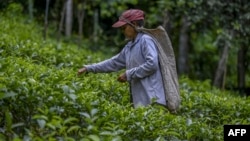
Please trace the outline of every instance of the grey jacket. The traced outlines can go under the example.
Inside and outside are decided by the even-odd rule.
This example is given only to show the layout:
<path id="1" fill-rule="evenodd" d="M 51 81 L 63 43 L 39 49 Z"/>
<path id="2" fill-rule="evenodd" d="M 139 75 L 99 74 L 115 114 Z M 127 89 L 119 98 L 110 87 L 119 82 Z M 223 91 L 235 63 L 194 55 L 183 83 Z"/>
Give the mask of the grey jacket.
<path id="1" fill-rule="evenodd" d="M 137 107 L 141 105 L 144 106 L 151 104 L 152 102 L 156 102 L 160 104 L 166 105 L 166 101 L 164 91 L 162 78 L 159 66 L 157 47 L 156 46 L 153 39 L 148 35 L 139 32 L 134 42 L 131 41 L 127 43 L 121 52 L 113 57 L 107 60 L 100 62 L 96 64 L 88 65 L 85 66 L 88 72 L 93 72 L 97 73 L 104 72 L 113 72 L 121 70 L 126 68 L 126 73 L 128 83 L 129 81 L 134 107 Z"/>

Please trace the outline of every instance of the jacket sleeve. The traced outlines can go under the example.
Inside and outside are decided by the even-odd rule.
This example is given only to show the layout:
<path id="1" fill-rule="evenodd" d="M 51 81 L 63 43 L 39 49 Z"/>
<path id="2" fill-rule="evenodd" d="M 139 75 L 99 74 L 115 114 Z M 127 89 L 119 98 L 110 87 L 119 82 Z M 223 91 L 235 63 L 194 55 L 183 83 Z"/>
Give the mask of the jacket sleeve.
<path id="1" fill-rule="evenodd" d="M 125 68 L 125 55 L 123 50 L 118 54 L 116 55 L 111 58 L 95 64 L 89 65 L 85 65 L 85 68 L 86 66 L 88 72 L 101 73 L 109 72 L 113 72 L 118 71 L 124 68 Z"/>
<path id="2" fill-rule="evenodd" d="M 148 76 L 152 74 L 157 70 L 158 66 L 158 54 L 156 46 L 154 43 L 153 39 L 149 37 L 144 37 L 146 38 L 143 38 L 140 46 L 142 51 L 142 54 L 145 60 L 145 62 L 140 65 L 141 66 L 135 67 L 126 71 L 127 80 L 130 81 L 132 80 L 130 79 L 140 79 Z"/>

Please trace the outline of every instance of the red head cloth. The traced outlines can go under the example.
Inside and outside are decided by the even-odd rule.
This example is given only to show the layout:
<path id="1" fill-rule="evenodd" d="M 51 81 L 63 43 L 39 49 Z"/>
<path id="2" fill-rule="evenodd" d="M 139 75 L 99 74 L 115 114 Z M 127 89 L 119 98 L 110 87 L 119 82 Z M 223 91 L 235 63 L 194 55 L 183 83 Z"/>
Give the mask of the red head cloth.
<path id="1" fill-rule="evenodd" d="M 111 26 L 117 28 L 122 26 L 129 22 L 135 21 L 138 20 L 144 20 L 144 12 L 142 10 L 136 9 L 130 9 L 132 10 L 127 10 L 123 12 L 121 16 L 120 16 L 118 21 Z"/>

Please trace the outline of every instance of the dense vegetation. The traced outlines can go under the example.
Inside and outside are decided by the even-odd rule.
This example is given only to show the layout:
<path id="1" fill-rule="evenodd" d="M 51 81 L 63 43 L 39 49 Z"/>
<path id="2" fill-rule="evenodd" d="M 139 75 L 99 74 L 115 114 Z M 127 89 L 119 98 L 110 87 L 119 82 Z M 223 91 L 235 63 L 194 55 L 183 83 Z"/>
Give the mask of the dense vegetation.
<path id="1" fill-rule="evenodd" d="M 161 141 L 166 140 L 214 140 L 218 141 L 223 140 L 223 125 L 228 124 L 250 124 L 250 101 L 249 97 L 240 97 L 236 94 L 211 87 L 209 80 L 205 81 L 195 81 L 182 76 L 179 80 L 180 84 L 182 102 L 180 109 L 176 115 L 171 114 L 161 107 L 152 106 L 133 109 L 129 103 L 129 97 L 127 84 L 122 84 L 115 81 L 118 73 L 104 74 L 92 74 L 90 73 L 80 77 L 77 76 L 77 70 L 83 64 L 92 63 L 101 60 L 109 56 L 104 54 L 90 51 L 85 48 L 79 48 L 74 44 L 58 42 L 50 39 L 42 40 L 41 27 L 36 22 L 29 22 L 21 15 L 12 12 L 8 13 L 0 13 L 0 34 L 0 113 L 0 140 L 28 141 L 57 140 L 65 140 L 72 141 L 76 140 L 87 141 L 92 141 L 151 140 Z"/>
<path id="2" fill-rule="evenodd" d="M 154 28 L 161 24 L 165 28 L 170 36 L 176 55 L 177 68 L 178 74 L 187 76 L 191 79 L 202 80 L 211 80 L 211 85 L 224 89 L 238 90 L 243 95 L 250 95 L 250 72 L 250 64 L 249 66 L 250 51 L 249 47 L 250 41 L 250 29 L 249 25 L 250 17 L 250 3 L 246 0 L 191 0 L 159 0 L 155 1 L 135 0 L 39 0 L 2 0 L 0 3 L 0 11 L 11 10 L 8 7 L 19 9 L 18 13 L 22 13 L 26 15 L 27 22 L 34 21 L 43 26 L 39 27 L 42 34 L 41 38 L 53 38 L 59 40 L 77 44 L 79 48 L 88 48 L 94 51 L 101 51 L 107 54 L 113 54 L 119 51 L 124 45 L 123 38 L 120 30 L 115 30 L 111 26 L 118 18 L 123 11 L 127 9 L 136 8 L 142 9 L 146 13 L 145 28 Z"/>

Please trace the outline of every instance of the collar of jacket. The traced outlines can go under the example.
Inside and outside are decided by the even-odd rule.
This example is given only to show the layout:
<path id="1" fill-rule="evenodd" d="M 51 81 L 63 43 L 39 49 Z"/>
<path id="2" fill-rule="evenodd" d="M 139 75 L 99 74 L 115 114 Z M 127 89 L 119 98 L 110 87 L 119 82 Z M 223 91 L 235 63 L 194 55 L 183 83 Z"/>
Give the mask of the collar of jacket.
<path id="1" fill-rule="evenodd" d="M 131 40 L 126 44 L 131 47 L 132 47 L 137 43 L 138 43 L 143 34 L 144 33 L 139 32 L 136 37 L 134 41 L 131 41 Z"/>

